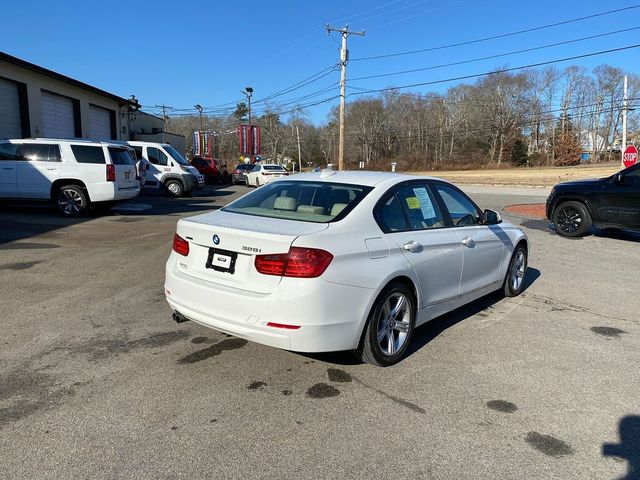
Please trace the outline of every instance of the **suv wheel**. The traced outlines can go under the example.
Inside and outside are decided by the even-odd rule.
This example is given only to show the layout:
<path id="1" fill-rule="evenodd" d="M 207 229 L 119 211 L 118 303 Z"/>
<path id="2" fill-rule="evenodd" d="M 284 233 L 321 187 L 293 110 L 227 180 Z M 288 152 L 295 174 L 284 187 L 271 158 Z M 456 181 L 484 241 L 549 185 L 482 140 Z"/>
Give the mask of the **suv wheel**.
<path id="1" fill-rule="evenodd" d="M 72 217 L 78 217 L 85 213 L 89 206 L 89 202 L 86 194 L 83 188 L 77 185 L 64 185 L 57 190 L 54 200 L 55 206 L 59 213 L 65 216 Z"/>
<path id="2" fill-rule="evenodd" d="M 579 237 L 585 235 L 590 227 L 592 222 L 591 217 L 585 205 L 579 202 L 573 201 L 569 201 L 560 204 L 555 209 L 553 213 L 553 222 L 558 233 L 563 236 L 572 237 Z"/>
<path id="3" fill-rule="evenodd" d="M 165 184 L 166 189 L 170 196 L 175 197 L 181 197 L 184 193 L 184 188 L 182 184 L 179 180 L 175 180 L 171 179 L 173 180 L 168 180 Z"/>

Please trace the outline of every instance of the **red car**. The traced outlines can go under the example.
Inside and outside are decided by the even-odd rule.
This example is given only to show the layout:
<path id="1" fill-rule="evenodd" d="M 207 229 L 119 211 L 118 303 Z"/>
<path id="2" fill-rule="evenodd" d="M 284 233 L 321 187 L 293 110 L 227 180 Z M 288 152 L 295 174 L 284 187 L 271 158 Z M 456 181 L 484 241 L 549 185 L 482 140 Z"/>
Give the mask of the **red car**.
<path id="1" fill-rule="evenodd" d="M 191 160 L 191 164 L 204 176 L 207 183 L 218 183 L 220 176 L 220 172 L 216 160 L 211 158 L 204 158 L 197 156 Z"/>

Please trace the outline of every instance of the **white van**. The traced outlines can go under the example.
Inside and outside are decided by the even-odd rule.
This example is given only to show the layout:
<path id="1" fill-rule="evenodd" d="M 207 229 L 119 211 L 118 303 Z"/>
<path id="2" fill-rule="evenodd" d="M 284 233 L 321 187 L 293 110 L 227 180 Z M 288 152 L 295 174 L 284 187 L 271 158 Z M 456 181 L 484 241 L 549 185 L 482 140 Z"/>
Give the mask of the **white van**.
<path id="1" fill-rule="evenodd" d="M 119 201 L 135 198 L 140 192 L 133 158 L 125 146 L 115 143 L 84 140 L 72 140 L 43 138 L 27 139 L 0 140 L 0 198 L 39 200 L 51 201 L 59 212 L 66 216 L 80 216 L 91 207 L 110 206 Z"/>
<path id="2" fill-rule="evenodd" d="M 172 197 L 179 197 L 204 187 L 205 181 L 204 176 L 199 173 L 195 167 L 191 166 L 185 158 L 174 148 L 170 144 L 139 141 L 131 141 L 127 142 L 136 152 L 137 157 L 146 159 L 150 164 L 149 169 L 146 174 L 144 184 L 144 189 L 165 189 Z"/>

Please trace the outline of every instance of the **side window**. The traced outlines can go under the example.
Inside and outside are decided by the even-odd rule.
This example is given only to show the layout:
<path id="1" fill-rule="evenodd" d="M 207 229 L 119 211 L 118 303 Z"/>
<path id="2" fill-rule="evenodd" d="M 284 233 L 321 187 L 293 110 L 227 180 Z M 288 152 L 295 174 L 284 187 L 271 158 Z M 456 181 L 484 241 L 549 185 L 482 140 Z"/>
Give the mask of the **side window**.
<path id="1" fill-rule="evenodd" d="M 153 147 L 147 147 L 147 153 L 149 162 L 156 165 L 166 166 L 168 158 L 164 153 L 157 148 Z"/>
<path id="2" fill-rule="evenodd" d="M 420 230 L 436 228 L 441 228 L 445 226 L 445 221 L 437 206 L 435 199 L 426 185 L 410 185 L 399 189 L 396 194 L 407 216 L 411 230 Z"/>
<path id="3" fill-rule="evenodd" d="M 106 162 L 102 146 L 73 145 L 70 146 L 76 159 L 77 163 L 100 164 L 105 164 Z"/>
<path id="4" fill-rule="evenodd" d="M 134 162 L 129 152 L 125 149 L 109 147 L 108 149 L 111 160 L 114 165 L 133 165 Z"/>
<path id="5" fill-rule="evenodd" d="M 455 226 L 469 226 L 481 224 L 482 218 L 477 208 L 468 198 L 458 191 L 446 185 L 436 184 L 435 187 L 447 209 Z"/>
<path id="6" fill-rule="evenodd" d="M 5 160 L 23 160 L 22 156 L 20 154 L 20 144 L 8 143 L 0 143 L 0 161 Z"/>
<path id="7" fill-rule="evenodd" d="M 25 160 L 30 161 L 57 162 L 61 160 L 59 147 L 58 145 L 38 144 L 28 144 L 26 143 L 22 145 L 22 154 Z"/>
<path id="8" fill-rule="evenodd" d="M 136 147 L 133 147 L 135 151 L 137 159 L 142 159 L 143 157 L 143 147 L 139 146 L 134 146 Z"/>
<path id="9" fill-rule="evenodd" d="M 391 195 L 385 202 L 380 209 L 379 218 L 384 231 L 391 232 L 406 231 L 408 228 L 403 212 L 402 207 L 395 195 Z"/>

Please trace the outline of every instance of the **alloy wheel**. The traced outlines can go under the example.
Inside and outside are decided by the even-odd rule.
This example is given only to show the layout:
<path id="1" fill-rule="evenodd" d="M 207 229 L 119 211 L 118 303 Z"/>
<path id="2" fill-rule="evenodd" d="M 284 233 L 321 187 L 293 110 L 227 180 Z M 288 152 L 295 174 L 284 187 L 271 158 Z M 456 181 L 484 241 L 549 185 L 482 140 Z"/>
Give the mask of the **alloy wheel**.
<path id="1" fill-rule="evenodd" d="M 556 226 L 564 232 L 569 233 L 574 233 L 582 226 L 583 220 L 581 213 L 575 208 L 571 206 L 565 206 L 559 211 L 557 218 Z"/>
<path id="2" fill-rule="evenodd" d="M 61 189 L 58 193 L 57 200 L 59 208 L 62 212 L 68 215 L 77 215 L 81 211 L 83 204 L 83 200 L 80 194 L 74 190 L 68 189 Z"/>
<path id="3" fill-rule="evenodd" d="M 398 352 L 404 345 L 407 340 L 412 316 L 412 305 L 409 299 L 402 293 L 396 292 L 389 296 L 382 307 L 378 321 L 377 337 L 379 346 L 384 355 L 388 356 L 392 356 Z"/>
<path id="4" fill-rule="evenodd" d="M 526 271 L 526 258 L 524 253 L 522 250 L 518 250 L 514 261 L 512 266 L 510 278 L 511 286 L 513 291 L 516 292 L 520 289 L 524 280 L 525 275 Z"/>

